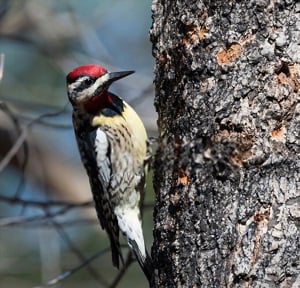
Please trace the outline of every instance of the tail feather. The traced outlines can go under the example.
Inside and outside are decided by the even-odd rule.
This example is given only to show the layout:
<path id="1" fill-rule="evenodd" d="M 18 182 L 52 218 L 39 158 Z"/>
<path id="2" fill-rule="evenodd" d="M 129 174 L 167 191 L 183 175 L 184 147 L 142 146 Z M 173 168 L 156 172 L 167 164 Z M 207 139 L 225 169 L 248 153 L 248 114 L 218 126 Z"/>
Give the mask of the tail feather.
<path id="1" fill-rule="evenodd" d="M 128 207 L 116 207 L 115 212 L 118 221 L 119 227 L 126 239 L 133 253 L 145 275 L 150 283 L 153 274 L 152 261 L 149 255 L 147 254 L 145 246 L 142 228 L 142 224 L 140 218 L 140 214 L 139 207 L 135 207 L 135 209 Z"/>
<path id="2" fill-rule="evenodd" d="M 124 259 L 121 251 L 120 244 L 117 238 L 117 242 L 112 235 L 109 235 L 111 248 L 112 260 L 113 265 L 117 268 L 119 269 L 120 260 L 120 258 L 123 266 L 124 264 Z"/>
<path id="3" fill-rule="evenodd" d="M 147 278 L 149 283 L 153 282 L 152 281 L 153 273 L 154 270 L 153 267 L 153 263 L 151 258 L 149 254 L 146 251 L 146 255 L 143 255 L 140 250 L 136 242 L 136 241 L 133 240 L 128 238 L 128 243 L 129 245 L 132 249 L 133 253 L 137 260 L 143 272 Z"/>

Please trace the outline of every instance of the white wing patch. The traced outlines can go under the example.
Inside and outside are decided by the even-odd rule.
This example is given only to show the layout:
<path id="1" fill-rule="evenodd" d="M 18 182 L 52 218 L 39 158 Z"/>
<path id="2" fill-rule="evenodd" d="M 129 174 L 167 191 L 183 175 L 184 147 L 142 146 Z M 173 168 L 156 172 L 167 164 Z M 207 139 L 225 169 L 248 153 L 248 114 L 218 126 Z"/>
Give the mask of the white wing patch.
<path id="1" fill-rule="evenodd" d="M 107 185 L 105 186 L 107 187 L 109 182 L 110 182 L 111 173 L 111 169 L 110 160 L 107 155 L 109 144 L 106 134 L 99 127 L 96 132 L 95 144 L 96 158 L 97 163 L 99 170 L 100 177 L 104 180 Z"/>

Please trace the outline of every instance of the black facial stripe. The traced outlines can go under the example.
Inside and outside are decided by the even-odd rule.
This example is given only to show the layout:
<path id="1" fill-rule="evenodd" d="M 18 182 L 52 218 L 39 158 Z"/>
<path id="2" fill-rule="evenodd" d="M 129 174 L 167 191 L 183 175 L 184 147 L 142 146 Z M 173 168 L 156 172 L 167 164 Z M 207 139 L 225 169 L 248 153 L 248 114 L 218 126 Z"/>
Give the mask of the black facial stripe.
<path id="1" fill-rule="evenodd" d="M 93 96 L 95 96 L 99 94 L 101 94 L 99 93 L 103 90 L 104 86 L 105 85 L 100 85 L 100 87 L 99 85 L 93 94 Z"/>
<path id="2" fill-rule="evenodd" d="M 79 80 L 79 82 L 81 77 L 82 79 L 82 80 L 78 86 L 74 89 L 74 91 L 79 92 L 80 92 L 88 88 L 94 84 L 97 78 L 93 78 L 87 75 L 82 75 L 78 77 L 77 76 L 76 80 L 72 81 L 74 82 Z"/>

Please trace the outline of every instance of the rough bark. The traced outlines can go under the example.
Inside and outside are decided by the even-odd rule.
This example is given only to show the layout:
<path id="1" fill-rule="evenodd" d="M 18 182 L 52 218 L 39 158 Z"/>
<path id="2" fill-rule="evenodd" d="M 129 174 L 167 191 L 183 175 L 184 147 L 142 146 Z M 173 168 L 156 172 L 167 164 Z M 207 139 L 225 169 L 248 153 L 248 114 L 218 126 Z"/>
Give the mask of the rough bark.
<path id="1" fill-rule="evenodd" d="M 160 132 L 159 146 L 155 163 L 154 181 L 156 196 L 153 256 L 157 270 L 155 282 L 155 287 L 300 287 L 299 251 L 300 147 L 300 116 L 299 91 L 300 53 L 299 49 L 300 5 L 294 1 L 233 1 L 153 0 L 153 24 L 150 32 L 156 64 L 155 69 L 156 98 L 155 102 L 159 117 L 158 123 Z"/>

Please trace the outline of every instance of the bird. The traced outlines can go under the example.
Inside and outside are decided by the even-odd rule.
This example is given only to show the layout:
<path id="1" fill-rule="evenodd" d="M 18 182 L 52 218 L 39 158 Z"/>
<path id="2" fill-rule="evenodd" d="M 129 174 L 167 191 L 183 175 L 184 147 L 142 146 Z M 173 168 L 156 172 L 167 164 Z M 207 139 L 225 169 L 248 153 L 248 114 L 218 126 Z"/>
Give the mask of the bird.
<path id="1" fill-rule="evenodd" d="M 102 66 L 94 64 L 86 64 L 75 68 L 68 73 L 66 78 L 68 98 L 73 108 L 72 118 L 75 135 L 82 162 L 88 176 L 98 218 L 102 228 L 106 230 L 110 241 L 113 265 L 119 269 L 120 261 L 124 264 L 124 260 L 120 246 L 119 237 L 119 230 L 123 233 L 131 250 L 149 281 L 151 280 L 153 275 L 152 260 L 146 249 L 143 234 L 140 208 L 145 179 L 145 166 L 147 155 L 147 133 L 142 121 L 133 108 L 120 97 L 109 91 L 110 85 L 116 81 L 132 74 L 135 71 L 110 72 Z"/>

